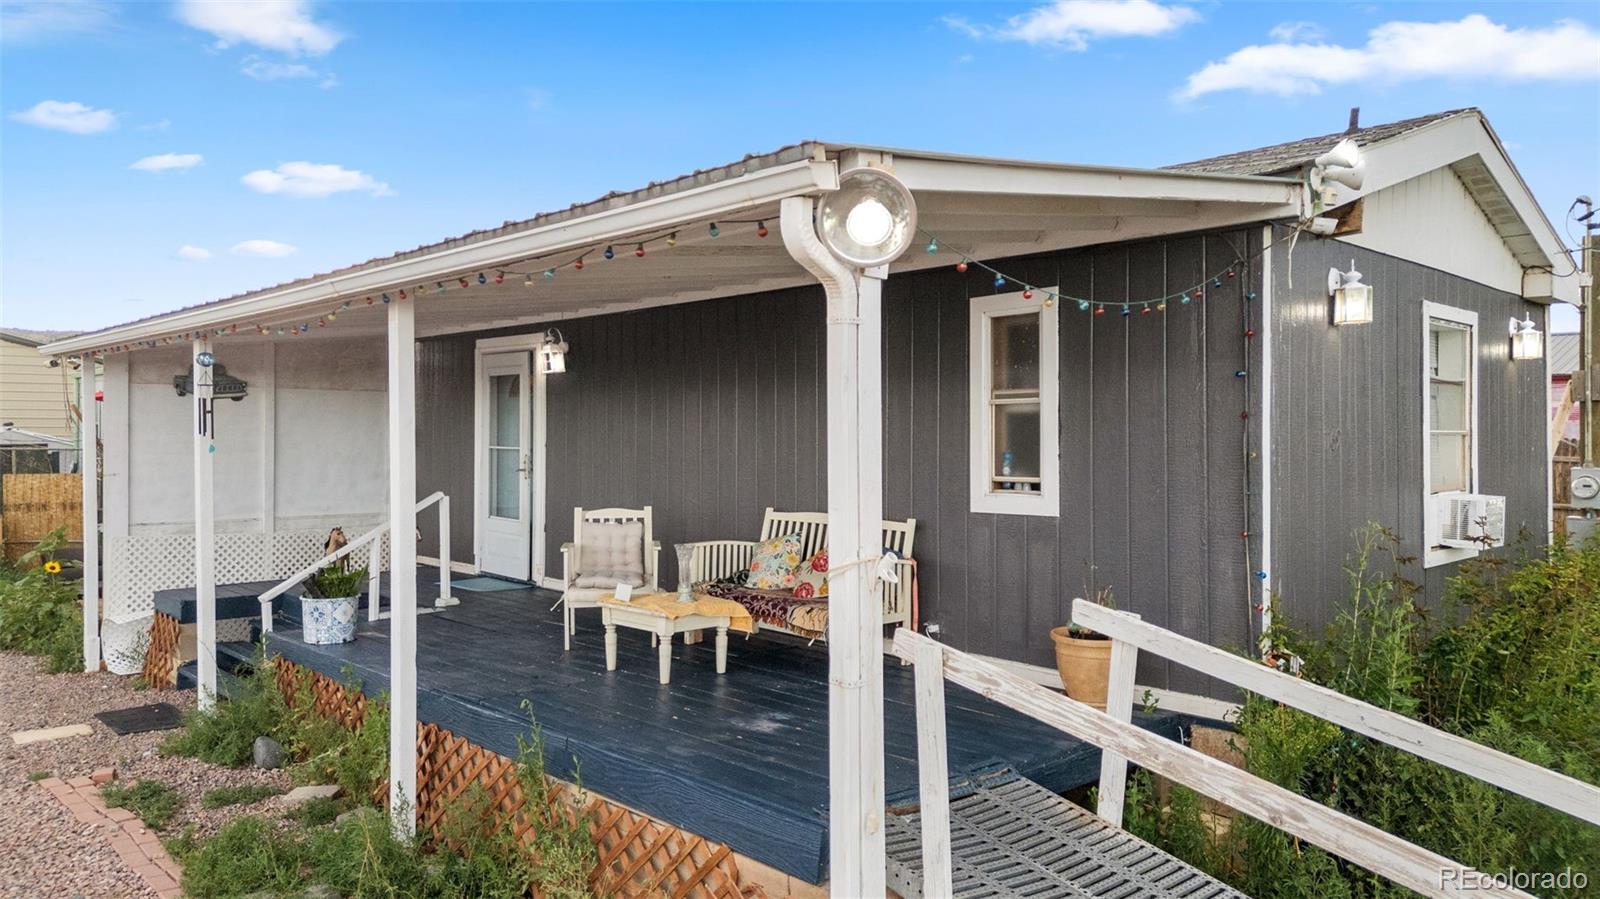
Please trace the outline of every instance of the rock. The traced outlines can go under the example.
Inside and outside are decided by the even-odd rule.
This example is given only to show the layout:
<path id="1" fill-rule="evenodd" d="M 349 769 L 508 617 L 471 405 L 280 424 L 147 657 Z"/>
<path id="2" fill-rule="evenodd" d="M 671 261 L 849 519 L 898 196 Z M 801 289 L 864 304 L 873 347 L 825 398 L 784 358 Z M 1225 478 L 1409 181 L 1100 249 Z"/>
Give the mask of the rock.
<path id="1" fill-rule="evenodd" d="M 311 785 L 297 787 L 283 796 L 281 802 L 288 807 L 295 807 L 313 799 L 325 798 L 330 799 L 338 797 L 342 789 L 337 785 Z"/>
<path id="2" fill-rule="evenodd" d="M 267 736 L 258 736 L 254 742 L 253 747 L 253 760 L 256 767 L 266 769 L 276 769 L 282 766 L 283 752 L 281 745 L 275 740 Z"/>

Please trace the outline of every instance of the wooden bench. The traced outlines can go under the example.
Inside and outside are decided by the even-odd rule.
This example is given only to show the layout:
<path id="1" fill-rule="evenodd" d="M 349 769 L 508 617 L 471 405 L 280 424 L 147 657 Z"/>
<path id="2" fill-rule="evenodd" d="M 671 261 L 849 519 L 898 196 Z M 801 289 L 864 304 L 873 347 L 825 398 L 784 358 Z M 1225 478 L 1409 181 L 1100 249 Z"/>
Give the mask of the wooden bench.
<path id="1" fill-rule="evenodd" d="M 719 540 L 693 543 L 692 576 L 696 582 L 724 579 L 748 569 L 756 549 L 761 542 L 789 534 L 800 535 L 802 559 L 808 559 L 827 545 L 828 519 L 827 513 L 809 512 L 784 512 L 768 507 L 765 512 L 759 541 Z M 883 546 L 900 557 L 894 565 L 899 583 L 882 583 L 883 624 L 914 627 L 914 600 L 915 566 L 912 560 L 916 518 L 903 521 L 884 520 L 882 524 Z M 792 633 L 794 632 L 759 621 L 756 629 Z"/>

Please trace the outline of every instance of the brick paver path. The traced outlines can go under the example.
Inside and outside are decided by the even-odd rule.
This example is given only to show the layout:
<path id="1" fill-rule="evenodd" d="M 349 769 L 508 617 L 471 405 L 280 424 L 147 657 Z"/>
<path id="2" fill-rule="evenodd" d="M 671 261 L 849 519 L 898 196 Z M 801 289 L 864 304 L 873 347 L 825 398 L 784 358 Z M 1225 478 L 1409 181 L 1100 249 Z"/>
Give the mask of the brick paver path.
<path id="1" fill-rule="evenodd" d="M 116 774 L 112 768 L 97 769 L 93 774 L 63 780 L 53 777 L 42 780 L 39 784 L 65 806 L 80 823 L 98 825 L 112 846 L 127 865 L 164 899 L 179 899 L 183 894 L 179 886 L 181 875 L 179 867 L 168 855 L 156 834 L 148 829 L 136 815 L 124 808 L 107 808 L 100 795 L 99 785 L 111 781 Z"/>

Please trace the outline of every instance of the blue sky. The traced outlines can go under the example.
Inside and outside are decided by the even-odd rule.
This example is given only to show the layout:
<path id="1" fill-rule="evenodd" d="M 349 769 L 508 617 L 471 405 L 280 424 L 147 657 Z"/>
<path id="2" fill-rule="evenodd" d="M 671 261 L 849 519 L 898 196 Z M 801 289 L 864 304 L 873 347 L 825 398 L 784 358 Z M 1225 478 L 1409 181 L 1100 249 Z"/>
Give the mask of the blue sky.
<path id="1" fill-rule="evenodd" d="M 1 2 L 0 14 L 0 323 L 17 327 L 96 328 L 359 261 L 811 138 L 1087 163 L 1153 166 L 1342 129 L 1350 105 L 1370 124 L 1468 105 L 1482 107 L 1557 227 L 1575 194 L 1600 195 L 1600 9 L 1594 3 L 1245 3 L 1072 0 L 1046 3 L 738 4 L 479 4 L 250 2 Z"/>

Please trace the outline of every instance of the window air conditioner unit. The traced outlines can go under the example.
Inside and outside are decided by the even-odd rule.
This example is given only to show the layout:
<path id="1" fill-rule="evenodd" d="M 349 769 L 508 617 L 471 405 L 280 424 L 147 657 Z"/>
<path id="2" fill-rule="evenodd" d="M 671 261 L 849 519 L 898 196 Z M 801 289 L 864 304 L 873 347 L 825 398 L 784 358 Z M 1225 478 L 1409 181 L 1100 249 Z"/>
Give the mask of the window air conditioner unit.
<path id="1" fill-rule="evenodd" d="M 1470 548 L 1477 549 L 1503 546 L 1505 542 L 1505 497 L 1461 492 L 1447 492 L 1434 495 L 1429 500 L 1434 504 L 1430 521 L 1429 545 L 1456 548 Z"/>

